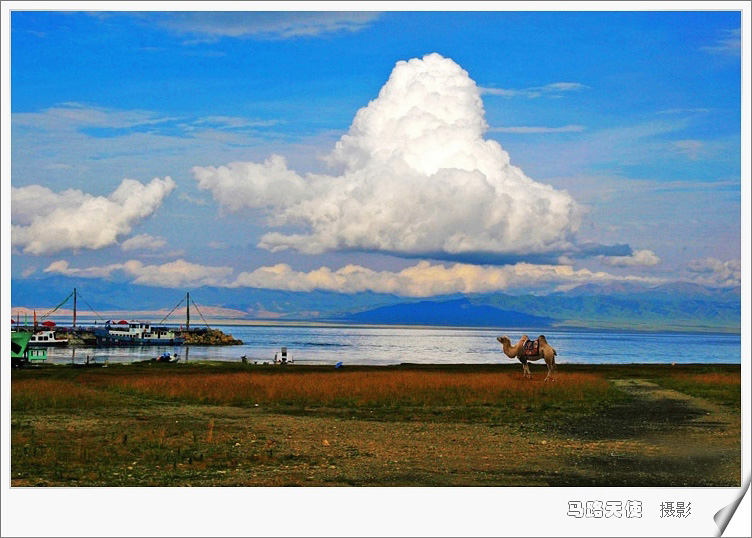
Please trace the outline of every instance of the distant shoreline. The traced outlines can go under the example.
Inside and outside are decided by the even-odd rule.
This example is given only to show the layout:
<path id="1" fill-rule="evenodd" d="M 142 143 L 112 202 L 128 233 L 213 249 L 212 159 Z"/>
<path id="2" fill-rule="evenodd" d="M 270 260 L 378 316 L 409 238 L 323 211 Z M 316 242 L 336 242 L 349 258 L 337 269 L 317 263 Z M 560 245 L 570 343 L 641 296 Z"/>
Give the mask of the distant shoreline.
<path id="1" fill-rule="evenodd" d="M 206 321 L 211 326 L 265 327 L 316 328 L 379 329 L 399 329 L 477 331 L 530 329 L 531 326 L 508 326 L 504 327 L 486 326 L 415 325 L 409 324 L 372 324 L 335 321 L 287 320 L 220 318 L 213 318 Z M 570 332 L 589 332 L 593 331 L 610 332 L 660 333 L 741 335 L 741 329 L 728 327 L 702 327 L 666 326 L 653 329 L 645 327 L 600 325 L 596 323 L 589 325 L 584 322 L 573 321 L 542 327 L 532 327 L 541 331 L 550 330 Z M 49 316 L 65 327 L 73 322 L 71 316 Z M 149 316 L 127 312 L 122 319 L 141 319 L 148 320 Z M 95 325 L 94 321 L 79 317 L 77 325 L 82 326 Z M 166 321 L 164 325 L 181 326 L 185 323 Z M 193 322 L 191 327 L 204 327 L 203 322 Z M 136 314 L 133 318 L 127 314 Z M 23 326 L 23 317 L 20 324 Z M 30 319 L 28 325 L 32 325 Z"/>

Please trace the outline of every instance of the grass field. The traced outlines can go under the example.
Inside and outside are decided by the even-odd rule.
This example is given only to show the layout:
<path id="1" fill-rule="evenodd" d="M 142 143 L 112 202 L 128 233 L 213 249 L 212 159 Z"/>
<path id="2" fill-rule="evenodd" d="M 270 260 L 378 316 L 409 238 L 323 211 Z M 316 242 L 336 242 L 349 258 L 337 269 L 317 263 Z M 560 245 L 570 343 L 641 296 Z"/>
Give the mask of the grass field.
<path id="1" fill-rule="evenodd" d="M 356 367 L 335 370 L 330 367 L 200 363 L 192 364 L 111 365 L 105 368 L 43 367 L 12 371 L 11 470 L 13 486 L 296 485 L 471 485 L 732 486 L 740 483 L 740 367 L 736 365 L 564 365 L 555 383 L 545 383 L 540 368 L 533 380 L 523 380 L 519 365 Z"/>

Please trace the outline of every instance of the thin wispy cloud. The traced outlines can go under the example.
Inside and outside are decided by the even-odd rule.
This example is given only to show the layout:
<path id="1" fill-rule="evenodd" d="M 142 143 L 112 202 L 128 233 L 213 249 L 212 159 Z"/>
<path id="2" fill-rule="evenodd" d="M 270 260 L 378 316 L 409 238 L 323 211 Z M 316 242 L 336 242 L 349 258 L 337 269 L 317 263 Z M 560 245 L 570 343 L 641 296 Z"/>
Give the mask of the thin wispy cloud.
<path id="1" fill-rule="evenodd" d="M 193 205 L 200 206 L 205 206 L 209 203 L 206 199 L 198 197 L 193 196 L 186 193 L 179 193 L 178 199 L 186 202 Z"/>
<path id="2" fill-rule="evenodd" d="M 586 128 L 581 125 L 566 125 L 559 127 L 533 126 L 520 126 L 492 127 L 488 129 L 488 132 L 508 133 L 517 134 L 529 134 L 556 133 L 583 132 Z"/>
<path id="3" fill-rule="evenodd" d="M 281 120 L 275 119 L 255 119 L 233 116 L 208 116 L 195 120 L 193 123 L 197 125 L 210 125 L 219 128 L 227 128 L 232 129 L 249 128 L 270 127 L 281 124 Z"/>
<path id="4" fill-rule="evenodd" d="M 80 178 L 94 170 L 101 170 L 104 163 L 113 163 L 113 173 L 121 174 L 123 170 L 142 170 L 149 175 L 159 175 L 174 170 L 175 160 L 181 169 L 190 168 L 193 159 L 211 162 L 213 156 L 223 152 L 227 154 L 264 143 L 263 137 L 275 137 L 279 148 L 279 133 L 270 129 L 283 121 L 273 118 L 264 118 L 218 115 L 194 117 L 177 117 L 148 110 L 114 108 L 67 102 L 33 112 L 20 112 L 10 115 L 13 137 L 14 183 L 38 183 L 51 180 Z M 160 163 L 159 169 L 151 166 L 154 162 Z M 130 172 L 139 177 L 141 172 Z"/>
<path id="5" fill-rule="evenodd" d="M 121 109 L 74 102 L 65 102 L 34 112 L 12 113 L 13 126 L 41 129 L 49 131 L 80 131 L 88 129 L 107 129 L 113 132 L 113 136 L 122 135 L 136 131 L 143 132 L 147 127 L 150 132 L 170 132 L 181 131 L 190 132 L 220 130 L 229 130 L 238 131 L 272 127 L 285 122 L 276 118 L 250 118 L 238 116 L 214 115 L 195 118 L 169 116 L 151 110 L 129 109 Z"/>
<path id="6" fill-rule="evenodd" d="M 666 152 L 669 143 L 665 138 L 687 127 L 688 119 L 680 117 L 667 117 L 660 120 L 649 121 L 630 125 L 625 125 L 596 130 L 590 130 L 580 137 L 573 137 L 550 149 L 539 147 L 537 152 L 539 159 L 546 159 L 550 154 L 558 164 L 574 168 L 580 166 L 590 166 L 596 163 L 608 163 L 619 167 L 645 161 Z"/>
<path id="7" fill-rule="evenodd" d="M 479 87 L 481 95 L 490 95 L 499 96 L 507 98 L 521 97 L 530 99 L 544 96 L 554 98 L 561 98 L 567 93 L 579 91 L 590 88 L 583 84 L 575 82 L 557 82 L 543 86 L 518 89 L 512 89 L 488 87 Z"/>
<path id="8" fill-rule="evenodd" d="M 705 152 L 705 145 L 702 141 L 693 139 L 689 139 L 685 140 L 673 141 L 673 147 L 676 152 L 683 155 L 692 160 L 698 160 Z"/>
<path id="9" fill-rule="evenodd" d="M 185 12 L 155 13 L 146 15 L 146 19 L 154 22 L 161 27 L 177 35 L 193 37 L 187 44 L 215 42 L 223 38 L 241 38 L 284 39 L 313 37 L 342 32 L 356 32 L 367 28 L 380 17 L 380 13 L 372 12 L 228 12 Z"/>
<path id="10" fill-rule="evenodd" d="M 706 52 L 713 54 L 732 55 L 741 55 L 741 28 L 723 31 L 721 36 L 711 45 L 700 47 L 700 50 Z"/>
<path id="11" fill-rule="evenodd" d="M 661 114 L 695 114 L 708 113 L 712 110 L 708 108 L 672 108 L 670 109 L 662 110 L 656 113 Z"/>
<path id="12" fill-rule="evenodd" d="M 75 102 L 66 102 L 35 112 L 12 113 L 11 120 L 13 125 L 55 130 L 62 130 L 69 131 L 84 128 L 101 128 L 124 129 L 140 126 L 154 125 L 171 121 L 176 118 L 164 116 L 151 111 L 132 109 L 128 110 L 103 107 Z"/>

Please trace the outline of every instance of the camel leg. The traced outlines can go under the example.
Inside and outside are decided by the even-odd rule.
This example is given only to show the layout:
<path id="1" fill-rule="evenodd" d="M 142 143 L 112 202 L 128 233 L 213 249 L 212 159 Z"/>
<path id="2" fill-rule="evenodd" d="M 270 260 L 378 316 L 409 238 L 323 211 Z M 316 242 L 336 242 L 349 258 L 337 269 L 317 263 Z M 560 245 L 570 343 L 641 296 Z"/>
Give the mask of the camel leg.
<path id="1" fill-rule="evenodd" d="M 553 381 L 554 379 L 554 366 L 553 361 L 546 358 L 547 374 L 545 380 L 546 381 Z"/>

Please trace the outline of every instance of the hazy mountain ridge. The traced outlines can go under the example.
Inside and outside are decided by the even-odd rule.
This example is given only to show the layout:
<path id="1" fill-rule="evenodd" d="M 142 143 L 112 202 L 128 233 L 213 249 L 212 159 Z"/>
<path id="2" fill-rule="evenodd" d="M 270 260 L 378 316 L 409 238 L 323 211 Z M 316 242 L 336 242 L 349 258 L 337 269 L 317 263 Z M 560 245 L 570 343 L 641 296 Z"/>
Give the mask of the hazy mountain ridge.
<path id="1" fill-rule="evenodd" d="M 557 295 L 572 297 L 588 295 L 603 296 L 621 296 L 633 298 L 649 297 L 653 299 L 661 299 L 670 300 L 692 298 L 704 298 L 723 301 L 730 300 L 740 300 L 741 290 L 740 286 L 729 288 L 709 288 L 694 283 L 678 281 L 651 287 L 646 285 L 629 283 L 616 283 L 603 285 L 595 284 L 583 284 L 565 292 L 555 292 L 550 295 Z"/>
<path id="2" fill-rule="evenodd" d="M 287 318 L 303 317 L 338 316 L 383 305 L 404 302 L 404 298 L 391 295 L 370 293 L 346 294 L 322 291 L 296 292 L 251 288 L 202 287 L 194 289 L 181 289 L 147 286 L 129 283 L 112 282 L 93 279 L 79 279 L 62 276 L 54 276 L 39 279 L 11 280 L 11 302 L 14 307 L 41 307 L 52 308 L 67 297 L 76 286 L 78 292 L 80 309 L 87 308 L 87 303 L 96 310 L 148 310 L 171 309 L 183 299 L 186 292 L 190 290 L 192 301 L 200 306 L 215 306 L 244 311 L 249 318 L 259 318 L 283 316 Z"/>
<path id="3" fill-rule="evenodd" d="M 502 293 L 475 294 L 464 296 L 458 294 L 431 298 L 407 298 L 394 295 L 370 293 L 345 294 L 325 291 L 293 292 L 263 289 L 204 287 L 189 290 L 153 287 L 92 279 L 52 276 L 35 279 L 19 279 L 11 281 L 11 302 L 14 307 L 52 308 L 60 302 L 77 286 L 79 294 L 78 309 L 113 310 L 170 310 L 184 298 L 185 291 L 190 291 L 192 300 L 201 307 L 220 307 L 245 312 L 248 319 L 331 320 L 359 323 L 477 326 L 558 325 L 659 329 L 663 327 L 710 330 L 740 330 L 741 312 L 740 288 L 708 288 L 691 283 L 679 282 L 653 287 L 628 283 L 601 285 L 585 284 L 564 292 L 555 292 L 548 295 L 510 295 Z"/>
<path id="4" fill-rule="evenodd" d="M 537 316 L 517 311 L 506 310 L 483 304 L 474 304 L 469 298 L 442 301 L 421 301 L 410 303 L 403 303 L 377 308 L 343 317 L 348 321 L 373 324 L 427 325 L 487 327 L 538 326 L 549 326 L 554 320 L 548 317 Z"/>

